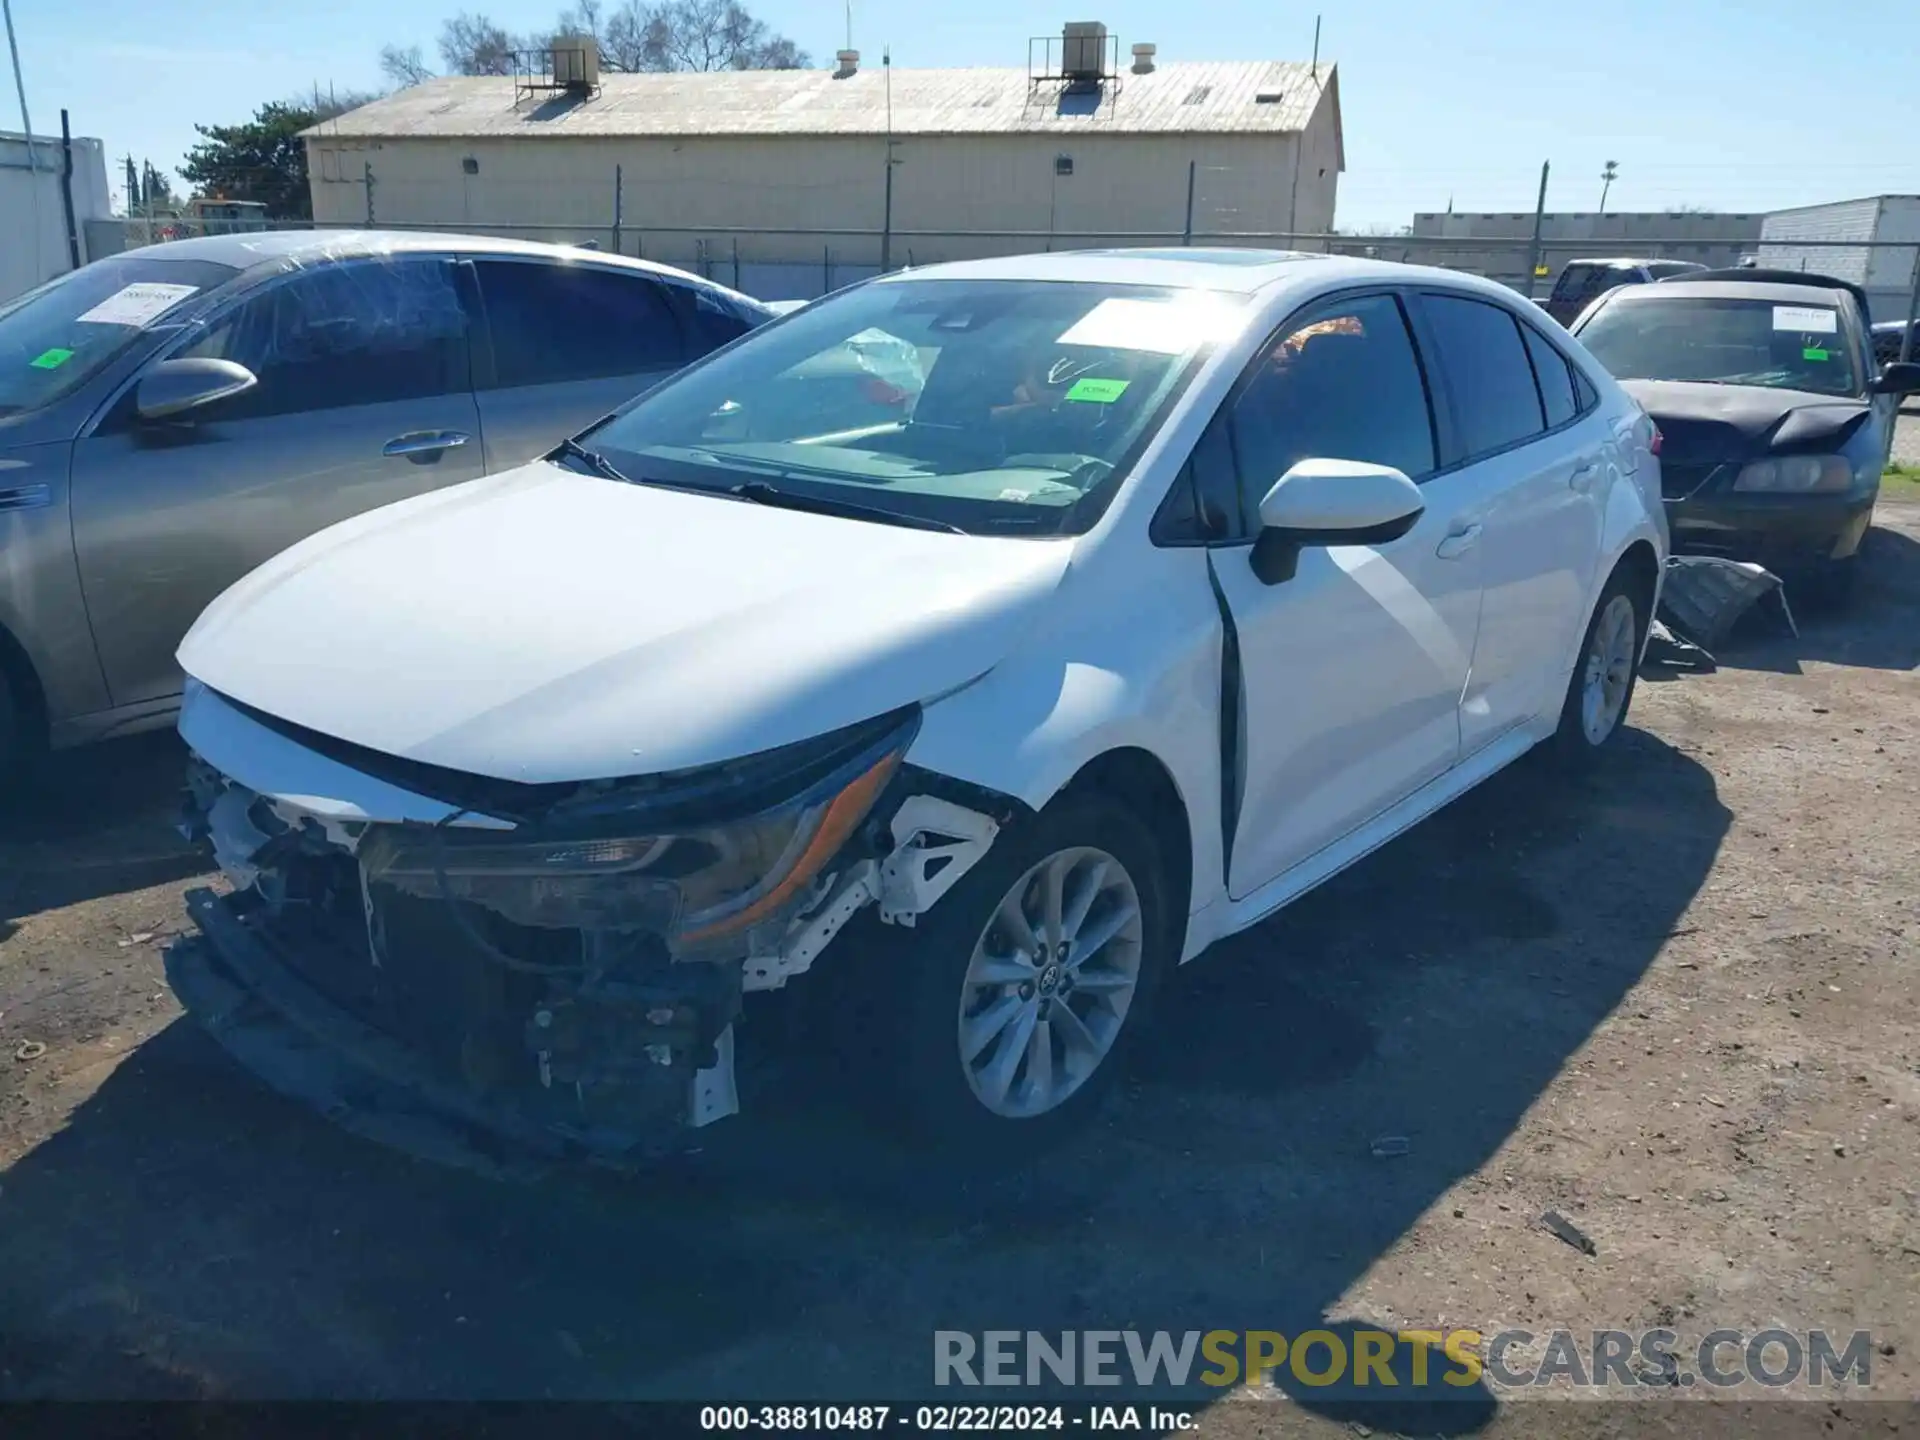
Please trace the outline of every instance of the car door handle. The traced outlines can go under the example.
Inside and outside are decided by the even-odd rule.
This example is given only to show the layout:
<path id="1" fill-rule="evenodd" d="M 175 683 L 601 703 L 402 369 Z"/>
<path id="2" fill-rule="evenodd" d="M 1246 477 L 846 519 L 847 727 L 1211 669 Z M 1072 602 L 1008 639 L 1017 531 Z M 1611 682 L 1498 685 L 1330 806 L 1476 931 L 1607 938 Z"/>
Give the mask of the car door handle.
<path id="1" fill-rule="evenodd" d="M 1467 553 L 1477 544 L 1482 532 L 1482 526 L 1478 523 L 1473 523 L 1448 534 L 1437 546 L 1436 554 L 1439 558 L 1448 559 L 1457 558 Z"/>
<path id="2" fill-rule="evenodd" d="M 1590 486 L 1597 477 L 1601 467 L 1599 461 L 1587 461 L 1575 468 L 1569 478 L 1569 484 L 1573 489 L 1584 490 Z"/>
<path id="3" fill-rule="evenodd" d="M 419 431 L 406 433 L 389 440 L 383 447 L 383 455 L 391 457 L 432 453 L 464 445 L 471 439 L 466 433 L 452 431 Z"/>

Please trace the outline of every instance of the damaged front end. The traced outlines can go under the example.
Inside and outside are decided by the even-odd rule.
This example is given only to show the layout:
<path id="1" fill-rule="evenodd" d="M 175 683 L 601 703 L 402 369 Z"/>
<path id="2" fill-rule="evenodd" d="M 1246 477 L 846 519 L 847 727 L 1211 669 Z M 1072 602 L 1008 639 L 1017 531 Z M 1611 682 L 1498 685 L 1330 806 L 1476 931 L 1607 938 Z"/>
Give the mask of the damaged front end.
<path id="1" fill-rule="evenodd" d="M 251 1069 L 366 1133 L 407 1143 L 390 1122 L 403 1111 L 439 1137 L 414 1149 L 445 1149 L 448 1128 L 516 1139 L 523 1150 L 621 1163 L 675 1147 L 687 1131 L 736 1113 L 732 1044 L 745 990 L 777 988 L 804 971 L 860 908 L 878 902 L 883 920 L 909 924 L 986 851 L 1002 820 L 920 790 L 903 757 L 919 726 L 917 706 L 806 742 L 691 772 L 580 784 L 524 785 L 435 770 L 329 741 L 207 693 L 198 700 L 259 740 L 329 751 L 326 764 L 427 799 L 403 819 L 266 783 L 256 763 L 253 789 L 226 772 L 190 727 L 189 833 L 210 840 L 233 893 L 192 892 L 187 905 L 201 932 L 169 955 L 169 976 L 182 999 Z"/>

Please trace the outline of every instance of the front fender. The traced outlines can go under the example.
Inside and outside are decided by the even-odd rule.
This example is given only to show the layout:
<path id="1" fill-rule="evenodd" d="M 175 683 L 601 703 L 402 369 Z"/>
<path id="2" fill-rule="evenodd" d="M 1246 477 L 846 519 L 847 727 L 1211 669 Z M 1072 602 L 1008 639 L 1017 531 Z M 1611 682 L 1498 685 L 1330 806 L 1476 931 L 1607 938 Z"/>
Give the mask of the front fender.
<path id="1" fill-rule="evenodd" d="M 1057 614 L 1015 653 L 974 683 L 929 705 L 908 760 L 929 770 L 1015 797 L 1037 811 L 1095 759 L 1116 749 L 1137 748 L 1157 758 L 1167 771 L 1187 811 L 1193 875 L 1191 903 L 1196 910 L 1220 893 L 1222 884 L 1219 722 L 1222 626 L 1199 549 L 1155 550 L 1142 547 L 1110 593 L 1093 572 L 1075 577 L 1073 617 Z"/>

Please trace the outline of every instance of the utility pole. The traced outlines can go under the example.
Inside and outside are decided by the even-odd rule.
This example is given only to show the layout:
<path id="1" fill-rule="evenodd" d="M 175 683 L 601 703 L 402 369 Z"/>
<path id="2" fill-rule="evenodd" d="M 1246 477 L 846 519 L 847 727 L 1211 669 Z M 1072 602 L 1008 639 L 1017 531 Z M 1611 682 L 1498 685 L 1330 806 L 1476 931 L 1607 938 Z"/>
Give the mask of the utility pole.
<path id="1" fill-rule="evenodd" d="M 32 283 L 37 286 L 45 277 L 42 261 L 42 236 L 38 155 L 29 113 L 13 19 L 9 0 L 0 0 L 0 13 L 4 19 L 27 151 L 29 189 L 33 231 L 34 274 Z"/>
<path id="2" fill-rule="evenodd" d="M 885 79 L 886 116 L 885 158 L 883 213 L 883 231 L 881 241 L 880 270 L 882 274 L 889 273 L 890 265 L 893 199 L 893 169 L 896 163 L 891 118 L 891 89 L 890 46 L 883 47 L 883 72 Z"/>
<path id="3" fill-rule="evenodd" d="M 1543 162 L 1534 222 L 1528 267 L 1528 298 L 1533 298 L 1539 271 L 1541 267 L 1542 234 L 1550 166 L 1550 162 Z"/>
<path id="4" fill-rule="evenodd" d="M 1598 213 L 1604 214 L 1607 199 L 1611 184 L 1618 178 L 1618 165 L 1616 161 L 1607 160 L 1604 165 L 1601 177 L 1603 181 L 1603 187 L 1600 199 Z"/>

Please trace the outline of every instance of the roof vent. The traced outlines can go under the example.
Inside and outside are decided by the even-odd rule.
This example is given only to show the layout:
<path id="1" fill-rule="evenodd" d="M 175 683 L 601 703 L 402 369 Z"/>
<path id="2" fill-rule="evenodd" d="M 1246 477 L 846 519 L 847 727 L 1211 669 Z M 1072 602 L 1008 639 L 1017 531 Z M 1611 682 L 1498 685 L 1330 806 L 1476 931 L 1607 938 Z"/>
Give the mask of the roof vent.
<path id="1" fill-rule="evenodd" d="M 1158 50 L 1154 44 L 1142 42 L 1132 45 L 1131 50 L 1133 57 L 1132 72 L 1136 74 L 1145 74 L 1152 73 L 1155 67 L 1154 58 Z"/>
<path id="2" fill-rule="evenodd" d="M 1105 24 L 1097 21 L 1066 22 L 1062 34 L 1062 72 L 1069 81 L 1097 82 L 1104 78 L 1106 73 L 1107 31 Z"/>
<path id="3" fill-rule="evenodd" d="M 1278 90 L 1256 92 L 1255 104 L 1276 104 L 1281 102 L 1283 98 L 1283 92 Z"/>
<path id="4" fill-rule="evenodd" d="M 553 85 L 577 92 L 590 92 L 598 88 L 600 58 L 598 44 L 591 36 L 563 35 L 554 37 L 550 49 Z"/>
<path id="5" fill-rule="evenodd" d="M 860 56 L 860 51 L 853 49 L 844 49 L 835 53 L 838 67 L 834 73 L 834 78 L 839 79 L 847 78 L 857 73 Z"/>

